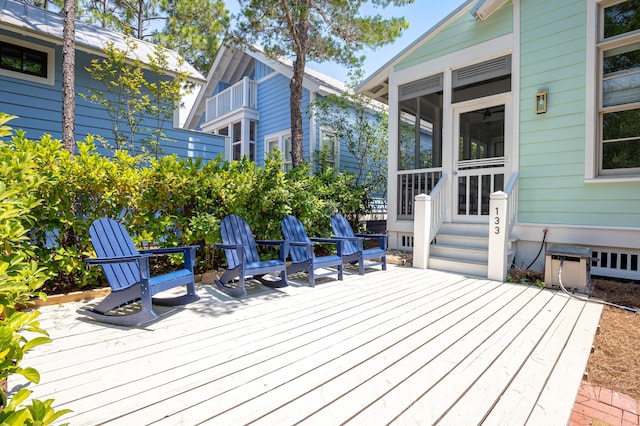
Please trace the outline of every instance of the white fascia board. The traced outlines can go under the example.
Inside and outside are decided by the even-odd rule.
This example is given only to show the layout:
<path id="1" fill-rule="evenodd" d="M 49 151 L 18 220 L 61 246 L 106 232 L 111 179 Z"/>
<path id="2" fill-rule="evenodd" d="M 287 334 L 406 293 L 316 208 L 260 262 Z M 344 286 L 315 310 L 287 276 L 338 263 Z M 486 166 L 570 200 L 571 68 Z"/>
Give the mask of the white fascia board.
<path id="1" fill-rule="evenodd" d="M 468 0 L 435 25 L 428 30 L 407 47 L 396 55 L 362 82 L 355 87 L 355 91 L 362 93 L 385 82 L 393 70 L 396 65 L 416 50 L 422 45 L 439 33 L 446 25 L 468 11 L 468 10 L 475 0 Z"/>
<path id="2" fill-rule="evenodd" d="M 471 12 L 474 17 L 479 20 L 484 21 L 488 19 L 492 15 L 509 0 L 480 0 Z"/>

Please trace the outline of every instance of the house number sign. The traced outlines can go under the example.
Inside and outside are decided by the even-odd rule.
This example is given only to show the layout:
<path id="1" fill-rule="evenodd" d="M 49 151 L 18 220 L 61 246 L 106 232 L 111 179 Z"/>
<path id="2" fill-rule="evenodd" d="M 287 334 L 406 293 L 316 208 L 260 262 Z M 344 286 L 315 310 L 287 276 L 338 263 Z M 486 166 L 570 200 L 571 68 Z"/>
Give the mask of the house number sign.
<path id="1" fill-rule="evenodd" d="M 499 213 L 499 209 L 497 206 L 495 209 L 495 213 L 492 220 L 493 220 L 494 232 L 496 234 L 501 234 L 501 229 L 503 225 L 502 225 Z"/>

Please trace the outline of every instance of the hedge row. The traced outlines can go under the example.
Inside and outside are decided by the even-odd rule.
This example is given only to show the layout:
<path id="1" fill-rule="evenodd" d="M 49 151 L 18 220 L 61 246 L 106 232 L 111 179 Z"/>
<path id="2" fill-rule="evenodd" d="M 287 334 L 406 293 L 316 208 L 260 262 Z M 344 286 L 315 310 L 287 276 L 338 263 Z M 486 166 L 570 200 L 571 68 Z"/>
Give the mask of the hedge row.
<path id="1" fill-rule="evenodd" d="M 330 234 L 330 214 L 340 212 L 356 217 L 364 212 L 369 200 L 367 191 L 354 185 L 353 177 L 325 167 L 313 174 L 307 165 L 284 173 L 281 166 L 282 160 L 278 154 L 270 155 L 264 168 L 247 161 L 227 163 L 220 158 L 209 162 L 166 156 L 157 160 L 118 151 L 112 159 L 99 155 L 91 138 L 79 143 L 76 155 L 72 156 L 63 149 L 61 142 L 46 135 L 38 140 L 28 140 L 20 130 L 8 140 L 0 140 L 1 184 L 18 191 L 27 186 L 30 191 L 23 191 L 24 201 L 30 205 L 30 216 L 18 219 L 29 232 L 25 248 L 29 258 L 45 268 L 48 278 L 44 288 L 45 292 L 53 293 L 96 284 L 101 280 L 100 268 L 87 268 L 82 258 L 94 256 L 87 231 L 93 220 L 105 216 L 120 219 L 132 234 L 137 246 L 156 245 L 170 246 L 199 244 L 197 267 L 200 271 L 218 267 L 222 253 L 214 250 L 213 245 L 219 241 L 219 222 L 225 215 L 236 214 L 245 218 L 259 239 L 281 239 L 280 221 L 287 213 L 299 217 L 310 235 L 325 236 Z"/>

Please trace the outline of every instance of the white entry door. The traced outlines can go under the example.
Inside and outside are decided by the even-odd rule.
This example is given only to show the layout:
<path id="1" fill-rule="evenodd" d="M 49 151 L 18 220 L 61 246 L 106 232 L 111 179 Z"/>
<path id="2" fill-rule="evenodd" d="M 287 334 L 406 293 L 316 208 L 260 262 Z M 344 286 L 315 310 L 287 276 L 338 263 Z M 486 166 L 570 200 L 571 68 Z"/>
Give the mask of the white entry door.
<path id="1" fill-rule="evenodd" d="M 501 96 L 481 101 L 474 101 L 455 109 L 454 118 L 454 158 L 453 173 L 454 189 L 453 206 L 454 218 L 455 222 L 488 222 L 490 194 L 495 191 L 503 190 L 507 177 L 510 146 L 509 133 L 511 117 L 511 108 L 510 97 Z"/>

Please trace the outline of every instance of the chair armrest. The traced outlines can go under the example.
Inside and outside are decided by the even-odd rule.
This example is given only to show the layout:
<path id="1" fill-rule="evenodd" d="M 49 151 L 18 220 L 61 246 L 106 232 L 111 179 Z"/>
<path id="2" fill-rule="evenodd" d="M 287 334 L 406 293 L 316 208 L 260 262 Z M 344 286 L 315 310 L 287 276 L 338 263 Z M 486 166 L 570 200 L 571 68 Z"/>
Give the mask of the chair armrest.
<path id="1" fill-rule="evenodd" d="M 357 237 L 368 238 L 385 238 L 389 235 L 385 234 L 353 234 Z"/>
<path id="2" fill-rule="evenodd" d="M 388 235 L 386 234 L 354 234 L 356 235 L 366 239 L 378 239 L 380 244 L 380 248 L 386 251 L 387 247 Z"/>
<path id="3" fill-rule="evenodd" d="M 235 250 L 242 249 L 246 246 L 245 245 L 239 244 L 228 244 L 216 243 L 215 246 L 216 248 L 221 249 L 228 249 Z"/>
<path id="4" fill-rule="evenodd" d="M 290 243 L 284 240 L 255 240 L 256 244 L 262 245 L 275 246 L 280 246 L 280 260 L 285 261 L 289 253 L 289 247 Z"/>
<path id="5" fill-rule="evenodd" d="M 109 257 L 99 258 L 85 258 L 84 261 L 88 264 L 92 265 L 101 264 L 106 264 L 127 263 L 140 261 L 139 260 L 144 257 L 151 257 L 147 254 L 140 254 L 142 255 L 124 256 Z"/>
<path id="6" fill-rule="evenodd" d="M 197 245 L 192 246 L 172 247 L 152 249 L 145 249 L 139 250 L 140 253 L 147 254 L 153 254 L 151 255 L 160 254 L 167 254 L 182 253 L 188 250 L 197 249 L 201 246 Z"/>
<path id="7" fill-rule="evenodd" d="M 331 236 L 332 239 L 342 240 L 353 241 L 360 241 L 364 238 L 360 237 L 351 237 L 335 236 Z"/>
<path id="8" fill-rule="evenodd" d="M 282 240 L 255 240 L 256 244 L 274 246 L 283 244 L 286 241 Z"/>
<path id="9" fill-rule="evenodd" d="M 310 238 L 311 241 L 323 244 L 334 244 L 336 245 L 337 255 L 341 257 L 342 255 L 344 242 L 342 239 L 336 238 Z"/>
<path id="10" fill-rule="evenodd" d="M 300 241 L 301 242 L 295 241 L 289 241 L 289 244 L 292 246 L 301 246 L 303 247 L 308 245 L 312 245 L 312 244 L 308 242 L 304 242 Z"/>
<path id="11" fill-rule="evenodd" d="M 309 239 L 313 242 L 329 244 L 337 244 L 339 240 L 338 240 L 334 238 L 311 238 Z"/>

